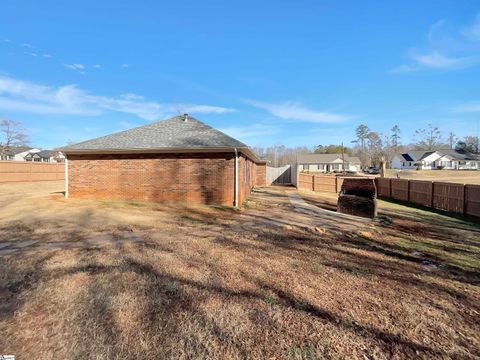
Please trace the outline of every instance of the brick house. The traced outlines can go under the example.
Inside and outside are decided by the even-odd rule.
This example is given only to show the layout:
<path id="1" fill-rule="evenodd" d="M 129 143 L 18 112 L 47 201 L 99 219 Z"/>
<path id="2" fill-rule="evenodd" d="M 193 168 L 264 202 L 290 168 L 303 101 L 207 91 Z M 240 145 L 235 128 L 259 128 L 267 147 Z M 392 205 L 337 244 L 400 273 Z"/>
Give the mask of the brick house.
<path id="1" fill-rule="evenodd" d="M 188 115 L 176 117 L 65 147 L 60 150 L 66 155 L 66 196 L 77 198 L 112 199 L 151 201 L 175 201 L 206 204 L 217 204 L 240 207 L 255 186 L 264 186 L 266 182 L 266 163 L 258 158 L 248 146 Z"/>

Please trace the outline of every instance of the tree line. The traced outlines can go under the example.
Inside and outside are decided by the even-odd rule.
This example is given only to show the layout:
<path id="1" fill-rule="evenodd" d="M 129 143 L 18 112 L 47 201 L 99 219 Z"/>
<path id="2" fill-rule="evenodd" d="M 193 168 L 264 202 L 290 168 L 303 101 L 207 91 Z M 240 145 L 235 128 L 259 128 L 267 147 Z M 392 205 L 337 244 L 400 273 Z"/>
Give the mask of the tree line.
<path id="1" fill-rule="evenodd" d="M 396 153 L 401 153 L 411 150 L 423 150 L 430 151 L 448 148 L 480 155 L 479 140 L 479 135 L 470 135 L 459 138 L 453 131 L 443 134 L 438 127 L 429 124 L 425 127 L 417 129 L 412 142 L 402 143 L 402 132 L 398 125 L 393 126 L 387 133 L 382 133 L 372 130 L 365 124 L 360 124 L 355 130 L 355 137 L 347 147 L 342 144 L 319 145 L 312 147 L 304 146 L 290 147 L 280 144 L 267 147 L 258 146 L 253 148 L 257 155 L 268 162 L 270 166 L 277 167 L 296 163 L 297 155 L 314 153 L 321 154 L 339 154 L 343 151 L 346 155 L 357 156 L 360 160 L 363 166 L 379 165 L 382 160 L 390 161 Z M 6 120 L 0 120 L 0 158 L 2 158 L 10 148 L 28 144 L 28 133 L 19 121 Z"/>
<path id="2" fill-rule="evenodd" d="M 343 151 L 346 155 L 358 157 L 363 166 L 379 166 L 382 159 L 389 162 L 396 153 L 402 153 L 412 150 L 418 150 L 433 151 L 443 149 L 454 149 L 475 154 L 480 154 L 480 143 L 478 135 L 469 135 L 459 138 L 454 132 L 442 133 L 439 128 L 431 124 L 416 130 L 412 141 L 406 143 L 402 142 L 402 132 L 399 126 L 395 125 L 386 133 L 382 133 L 372 130 L 365 124 L 360 124 L 355 130 L 355 138 L 347 146 L 340 144 L 318 145 L 314 147 L 303 146 L 293 147 L 287 147 L 281 144 L 268 147 L 253 147 L 254 151 L 271 166 L 277 167 L 295 163 L 298 154 L 339 154 Z"/>

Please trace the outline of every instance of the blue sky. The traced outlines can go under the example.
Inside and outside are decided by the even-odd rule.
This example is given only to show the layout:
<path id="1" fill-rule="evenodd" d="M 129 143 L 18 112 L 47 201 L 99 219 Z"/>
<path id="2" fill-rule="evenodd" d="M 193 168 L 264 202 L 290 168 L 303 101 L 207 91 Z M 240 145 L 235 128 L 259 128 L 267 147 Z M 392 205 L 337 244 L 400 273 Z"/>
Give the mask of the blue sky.
<path id="1" fill-rule="evenodd" d="M 409 140 L 417 128 L 432 123 L 446 132 L 452 130 L 460 136 L 476 133 L 480 114 L 480 2 L 467 0 L 379 1 L 302 0 L 250 1 L 43 1 L 4 0 L 0 6 L 2 17 L 0 24 L 0 117 L 20 121 L 28 128 L 32 144 L 46 148 L 61 146 L 69 140 L 80 141 L 186 112 L 253 146 L 283 143 L 288 146 L 350 142 L 354 137 L 355 126 L 363 122 L 376 131 L 387 132 L 395 123 L 401 127 L 403 141 Z"/>

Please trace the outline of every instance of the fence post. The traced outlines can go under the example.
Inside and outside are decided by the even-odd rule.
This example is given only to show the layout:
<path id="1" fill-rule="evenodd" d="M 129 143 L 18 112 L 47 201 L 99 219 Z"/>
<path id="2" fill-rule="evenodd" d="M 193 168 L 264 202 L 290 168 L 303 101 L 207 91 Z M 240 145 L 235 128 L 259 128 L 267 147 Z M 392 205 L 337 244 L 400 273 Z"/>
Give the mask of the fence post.
<path id="1" fill-rule="evenodd" d="M 463 199 L 462 214 L 464 214 L 466 213 L 467 199 L 466 192 L 467 194 L 466 188 L 466 184 L 463 184 L 462 191 L 463 189 L 463 195 L 462 197 Z"/>
<path id="2" fill-rule="evenodd" d="M 310 175 L 312 176 L 312 191 L 315 191 L 315 176 L 314 174 Z"/>
<path id="3" fill-rule="evenodd" d="M 392 178 L 389 178 L 388 180 L 389 190 L 388 194 L 389 198 L 392 198 Z"/>
<path id="4" fill-rule="evenodd" d="M 410 180 L 407 180 L 407 200 L 409 203 L 410 199 L 410 190 L 409 192 L 410 188 Z"/>
<path id="5" fill-rule="evenodd" d="M 430 193 L 431 193 L 430 195 L 431 197 L 430 202 L 430 206 L 433 210 L 434 206 L 434 190 L 435 182 L 433 181 L 431 182 Z"/>

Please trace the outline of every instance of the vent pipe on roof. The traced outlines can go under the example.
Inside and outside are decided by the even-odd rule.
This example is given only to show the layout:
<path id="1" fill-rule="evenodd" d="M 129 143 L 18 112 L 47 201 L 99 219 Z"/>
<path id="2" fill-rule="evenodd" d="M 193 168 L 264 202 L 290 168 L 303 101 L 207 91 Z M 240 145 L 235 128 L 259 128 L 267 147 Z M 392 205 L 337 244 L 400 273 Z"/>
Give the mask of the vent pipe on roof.
<path id="1" fill-rule="evenodd" d="M 188 114 L 186 113 L 184 113 L 183 117 L 184 115 L 184 120 L 183 118 L 184 122 L 186 122 L 188 121 Z"/>

